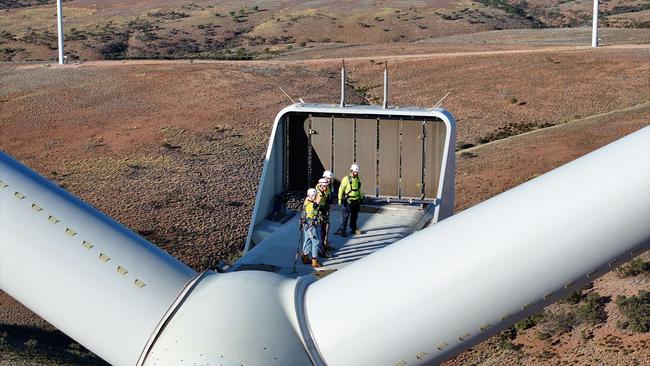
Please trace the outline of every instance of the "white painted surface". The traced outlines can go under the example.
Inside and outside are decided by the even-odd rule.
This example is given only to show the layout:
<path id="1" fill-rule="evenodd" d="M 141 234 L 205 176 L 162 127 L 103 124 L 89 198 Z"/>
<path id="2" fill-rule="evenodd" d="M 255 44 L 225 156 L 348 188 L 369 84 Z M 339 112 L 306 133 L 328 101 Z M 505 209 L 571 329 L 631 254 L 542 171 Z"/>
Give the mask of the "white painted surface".
<path id="1" fill-rule="evenodd" d="M 6 155 L 0 152 L 0 249 L 0 289 L 4 291 L 100 357 L 114 365 L 134 365 L 149 337 L 184 285 L 196 274 L 177 260 L 98 211 L 74 197 Z M 105 262 L 100 259 L 101 254 L 111 259 Z M 141 281 L 144 287 L 136 287 L 136 280 Z M 120 274 L 118 266 L 124 269 Z"/>
<path id="2" fill-rule="evenodd" d="M 650 233 L 650 126 L 638 132 L 408 237 L 314 283 L 307 289 L 305 310 L 313 337 L 326 363 L 331 366 L 354 365 L 394 365 L 403 361 L 410 365 L 436 364 L 468 348 L 564 296 L 609 270 L 611 260 L 630 260 L 633 249 L 648 248 Z"/>
<path id="3" fill-rule="evenodd" d="M 321 259 L 323 269 L 334 270 L 340 270 L 351 263 L 411 234 L 414 226 L 423 213 L 417 206 L 396 204 L 383 206 L 377 213 L 360 212 L 358 222 L 362 234 L 358 235 L 343 237 L 334 234 L 340 224 L 341 211 L 331 208 L 329 241 L 335 249 L 330 259 Z M 299 222 L 300 215 L 296 214 L 284 224 L 280 224 L 268 221 L 258 227 L 259 236 L 264 231 L 268 231 L 269 235 L 234 264 L 234 269 L 247 266 L 251 268 L 260 264 L 277 267 L 277 272 L 286 276 L 293 277 L 308 275 L 314 272 L 311 264 L 305 265 L 300 260 L 296 261 L 296 255 L 300 241 Z"/>
<path id="4" fill-rule="evenodd" d="M 337 105 L 306 103 L 298 103 L 286 107 L 277 114 L 273 124 L 271 135 L 267 149 L 266 154 L 251 220 L 245 244 L 244 253 L 252 249 L 258 243 L 253 243 L 253 234 L 271 213 L 275 196 L 281 193 L 283 189 L 282 185 L 284 168 L 283 164 L 284 134 L 283 125 L 285 117 L 294 112 L 299 113 L 317 113 L 352 116 L 365 115 L 387 116 L 394 117 L 409 116 L 435 118 L 439 119 L 446 125 L 446 133 L 441 172 L 438 185 L 438 194 L 436 198 L 438 205 L 433 221 L 434 223 L 453 215 L 455 196 L 454 189 L 455 175 L 456 121 L 450 112 L 441 108 L 430 109 L 414 107 L 390 107 L 385 109 L 381 106 L 373 105 L 348 105 L 344 107 Z"/>
<path id="5" fill-rule="evenodd" d="M 592 47 L 598 47 L 598 0 L 594 0 L 593 9 L 592 31 Z"/>
<path id="6" fill-rule="evenodd" d="M 312 365 L 308 355 L 303 346 L 295 313 L 294 294 L 296 281 L 274 273 L 255 271 L 244 271 L 225 274 L 213 274 L 202 280 L 181 307 L 163 331 L 146 361 L 145 365 L 167 366 L 198 365 L 232 365 L 261 366 Z"/>
<path id="7" fill-rule="evenodd" d="M 64 42 L 63 21 L 62 0 L 57 0 L 57 21 L 58 43 L 58 60 L 59 64 L 64 64 Z"/>

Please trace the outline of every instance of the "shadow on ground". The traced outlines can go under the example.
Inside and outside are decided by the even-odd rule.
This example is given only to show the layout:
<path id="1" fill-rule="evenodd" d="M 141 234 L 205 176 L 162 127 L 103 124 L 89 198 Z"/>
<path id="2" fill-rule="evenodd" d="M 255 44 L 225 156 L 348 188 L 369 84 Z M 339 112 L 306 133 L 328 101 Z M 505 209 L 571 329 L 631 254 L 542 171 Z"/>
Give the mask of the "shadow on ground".
<path id="1" fill-rule="evenodd" d="M 49 330 L 26 326 L 14 325 L 0 324 L 0 359 L 1 363 L 5 361 L 9 362 L 23 360 L 30 360 L 39 364 L 76 365 L 109 365 L 82 346 L 58 330 Z"/>

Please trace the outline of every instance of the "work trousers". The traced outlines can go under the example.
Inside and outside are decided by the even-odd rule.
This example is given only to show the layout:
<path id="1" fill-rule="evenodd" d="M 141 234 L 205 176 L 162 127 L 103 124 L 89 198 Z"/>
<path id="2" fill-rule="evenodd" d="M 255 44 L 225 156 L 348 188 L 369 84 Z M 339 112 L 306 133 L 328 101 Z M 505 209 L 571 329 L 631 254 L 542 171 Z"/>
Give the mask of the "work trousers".
<path id="1" fill-rule="evenodd" d="M 360 209 L 360 200 L 355 200 L 351 201 L 348 201 L 346 205 L 345 201 L 342 208 L 341 225 L 338 230 L 339 231 L 344 233 L 346 231 L 348 219 L 349 217 L 350 224 L 350 228 L 352 232 L 356 231 L 358 229 L 357 222 L 358 216 Z"/>
<path id="2" fill-rule="evenodd" d="M 310 256 L 314 259 L 318 258 L 320 243 L 319 236 L 316 228 L 314 224 L 310 223 L 306 223 L 303 227 L 303 241 L 302 254 L 306 256 Z"/>
<path id="3" fill-rule="evenodd" d="M 328 205 L 326 209 L 321 208 L 321 217 L 319 227 L 319 234 L 321 245 L 322 246 L 323 246 L 327 243 L 329 243 L 328 237 L 329 219 L 329 207 Z"/>

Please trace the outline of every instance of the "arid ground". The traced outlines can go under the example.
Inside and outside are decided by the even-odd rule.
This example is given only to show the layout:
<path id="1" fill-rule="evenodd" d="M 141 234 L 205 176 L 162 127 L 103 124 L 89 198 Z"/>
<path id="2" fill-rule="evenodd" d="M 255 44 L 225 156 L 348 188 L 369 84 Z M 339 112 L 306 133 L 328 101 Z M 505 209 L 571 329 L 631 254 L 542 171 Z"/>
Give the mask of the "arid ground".
<path id="1" fill-rule="evenodd" d="M 335 103 L 338 99 L 338 57 L 347 57 L 350 103 L 379 103 L 384 59 L 389 59 L 392 105 L 431 106 L 449 92 L 442 105 L 454 114 L 458 123 L 456 212 L 465 209 L 650 124 L 650 49 L 647 30 L 616 30 L 609 32 L 611 46 L 594 50 L 571 45 L 576 39 L 587 40 L 589 35 L 579 30 L 503 31 L 417 42 L 302 51 L 305 60 L 290 51 L 268 61 L 99 61 L 59 66 L 42 63 L 7 63 L 0 65 L 0 148 L 198 270 L 238 257 L 242 248 L 274 114 L 290 103 L 278 87 L 309 102 Z M 607 275 L 565 301 L 449 361 L 447 365 L 650 365 L 650 335 L 637 323 L 648 327 L 648 294 L 650 278 L 647 252 L 632 266 Z M 0 294 L 0 365 L 56 365 L 103 364 L 98 359 L 5 294 Z M 557 42 L 540 44 L 540 31 Z"/>

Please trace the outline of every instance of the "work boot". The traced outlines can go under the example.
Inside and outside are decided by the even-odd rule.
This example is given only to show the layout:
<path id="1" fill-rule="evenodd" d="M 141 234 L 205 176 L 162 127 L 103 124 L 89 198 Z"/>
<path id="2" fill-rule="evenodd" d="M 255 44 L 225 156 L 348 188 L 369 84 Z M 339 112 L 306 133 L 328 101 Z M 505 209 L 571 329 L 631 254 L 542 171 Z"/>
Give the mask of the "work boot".
<path id="1" fill-rule="evenodd" d="M 312 268 L 320 268 L 321 266 L 321 265 L 316 258 L 312 258 Z"/>
<path id="2" fill-rule="evenodd" d="M 303 264 L 309 264 L 309 259 L 310 259 L 308 255 L 303 254 L 301 255 Z"/>

